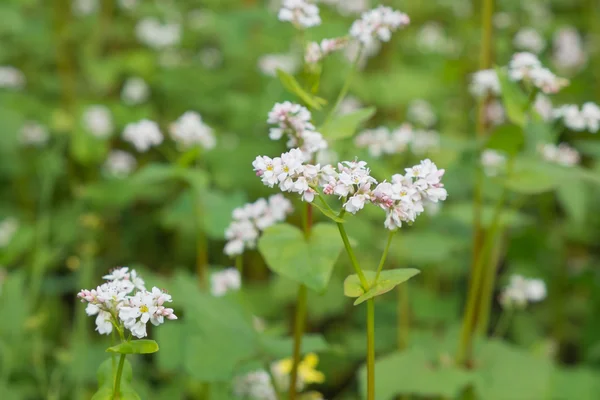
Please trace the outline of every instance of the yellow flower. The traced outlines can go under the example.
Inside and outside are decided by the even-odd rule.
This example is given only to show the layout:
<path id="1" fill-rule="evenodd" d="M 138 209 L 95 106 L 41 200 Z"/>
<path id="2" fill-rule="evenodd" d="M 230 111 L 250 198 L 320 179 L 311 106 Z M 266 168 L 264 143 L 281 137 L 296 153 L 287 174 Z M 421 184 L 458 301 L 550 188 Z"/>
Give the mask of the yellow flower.
<path id="1" fill-rule="evenodd" d="M 324 374 L 316 369 L 320 358 L 314 353 L 308 353 L 298 366 L 298 373 L 299 379 L 303 384 L 322 383 L 326 380 Z M 279 361 L 274 364 L 273 369 L 275 374 L 281 376 L 287 376 L 291 374 L 293 361 L 290 357 Z"/>

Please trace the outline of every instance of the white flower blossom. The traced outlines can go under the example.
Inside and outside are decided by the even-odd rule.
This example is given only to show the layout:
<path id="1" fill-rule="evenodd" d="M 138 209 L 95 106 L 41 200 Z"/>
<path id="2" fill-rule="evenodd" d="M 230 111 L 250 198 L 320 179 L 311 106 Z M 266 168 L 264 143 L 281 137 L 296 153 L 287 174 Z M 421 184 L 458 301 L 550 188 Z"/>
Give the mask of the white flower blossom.
<path id="1" fill-rule="evenodd" d="M 391 131 L 384 127 L 363 131 L 355 139 L 355 145 L 359 148 L 367 148 L 371 156 L 375 157 L 379 157 L 383 155 L 398 154 L 403 152 L 410 148 L 414 154 L 421 155 L 439 148 L 440 142 L 439 133 L 432 130 L 421 130 L 415 129 L 409 124 L 406 123 Z"/>
<path id="2" fill-rule="evenodd" d="M 332 53 L 340 50 L 346 47 L 348 42 L 346 38 L 334 38 L 332 39 L 323 39 L 320 43 L 316 42 L 311 42 L 306 46 L 304 59 L 307 64 L 317 64 L 328 55 Z"/>
<path id="3" fill-rule="evenodd" d="M 508 69 L 509 78 L 514 81 L 521 81 L 531 84 L 546 94 L 551 94 L 556 93 L 569 84 L 568 80 L 558 77 L 548 69 L 543 67 L 537 56 L 531 53 L 523 52 L 514 54 L 509 64 Z"/>
<path id="4" fill-rule="evenodd" d="M 557 68 L 562 71 L 576 71 L 586 64 L 588 56 L 587 56 L 582 39 L 576 28 L 572 27 L 566 27 L 560 29 L 555 33 L 553 41 L 553 61 Z"/>
<path id="5" fill-rule="evenodd" d="M 203 122 L 202 117 L 197 113 L 192 111 L 188 111 L 181 116 L 176 122 L 171 125 L 171 135 L 176 142 L 187 148 L 197 145 L 201 146 L 205 149 L 209 150 L 214 148 L 216 144 L 216 140 L 213 131 L 213 129 Z"/>
<path id="6" fill-rule="evenodd" d="M 566 127 L 575 131 L 589 131 L 595 134 L 600 128 L 600 107 L 596 104 L 591 102 L 587 102 L 582 105 L 581 111 L 577 105 L 564 105 L 554 110 L 552 114 L 555 119 L 561 119 Z"/>
<path id="7" fill-rule="evenodd" d="M 488 96 L 495 96 L 500 95 L 501 91 L 500 83 L 496 71 L 492 69 L 476 71 L 472 76 L 471 81 L 469 88 L 470 92 L 474 97 L 479 98 L 484 98 Z"/>
<path id="8" fill-rule="evenodd" d="M 12 217 L 4 218 L 0 223 L 0 248 L 7 247 L 10 243 L 15 234 L 19 228 L 19 224 L 17 219 Z"/>
<path id="9" fill-rule="evenodd" d="M 212 295 L 216 297 L 220 297 L 231 291 L 236 291 L 240 289 L 241 285 L 241 277 L 239 271 L 235 268 L 227 268 L 227 269 L 211 274 L 210 280 L 211 284 L 211 291 Z"/>
<path id="10" fill-rule="evenodd" d="M 238 376 L 234 379 L 233 388 L 234 395 L 239 398 L 253 400 L 277 400 L 277 395 L 272 385 L 269 373 L 264 370 L 256 370 L 248 373 L 244 375 Z"/>
<path id="11" fill-rule="evenodd" d="M 137 77 L 134 77 L 127 80 L 124 85 L 121 93 L 121 97 L 123 102 L 129 105 L 135 105 L 140 104 L 144 102 L 148 99 L 150 91 L 149 87 L 145 81 L 141 78 Z"/>
<path id="12" fill-rule="evenodd" d="M 99 5 L 98 0 L 73 0 L 72 7 L 74 14 L 78 16 L 86 16 L 90 15 L 94 13 L 98 10 Z"/>
<path id="13" fill-rule="evenodd" d="M 337 115 L 344 115 L 349 114 L 362 108 L 363 106 L 361 102 L 356 98 L 352 96 L 346 96 L 342 102 L 339 105 L 337 109 Z"/>
<path id="14" fill-rule="evenodd" d="M 126 126 L 122 135 L 124 140 L 131 143 L 139 152 L 147 152 L 151 147 L 160 145 L 163 140 L 163 136 L 157 124 L 152 121 L 144 119 L 136 123 L 131 123 Z"/>
<path id="15" fill-rule="evenodd" d="M 0 66 L 0 88 L 21 89 L 25 86 L 26 79 L 23 73 L 18 69 L 14 67 L 10 66 Z"/>
<path id="16" fill-rule="evenodd" d="M 330 6 L 334 6 L 341 15 L 346 16 L 360 14 L 368 10 L 369 6 L 369 0 L 321 0 L 321 2 L 326 4 Z"/>
<path id="17" fill-rule="evenodd" d="M 437 117 L 433 108 L 430 103 L 425 100 L 419 99 L 410 102 L 407 109 L 407 119 L 417 125 L 419 125 L 422 127 L 429 128 L 437 123 Z"/>
<path id="18" fill-rule="evenodd" d="M 502 153 L 492 149 L 486 149 L 482 152 L 480 161 L 483 167 L 484 171 L 487 176 L 496 176 L 505 169 L 507 159 L 505 155 Z"/>
<path id="19" fill-rule="evenodd" d="M 130 11 L 135 9 L 136 8 L 138 4 L 138 0 L 118 0 L 118 2 L 119 8 Z"/>
<path id="20" fill-rule="evenodd" d="M 419 30 L 417 37 L 417 46 L 422 53 L 427 53 L 446 54 L 455 51 L 457 47 L 454 41 L 450 39 L 441 24 L 437 22 L 431 21 L 424 24 Z"/>
<path id="21" fill-rule="evenodd" d="M 94 105 L 87 108 L 84 112 L 82 118 L 85 128 L 93 135 L 99 138 L 105 138 L 111 135 L 114 129 L 111 112 L 107 107 L 100 105 Z"/>
<path id="22" fill-rule="evenodd" d="M 534 104 L 534 108 L 544 121 L 548 121 L 552 119 L 554 111 L 552 103 L 549 97 L 539 93 L 537 94 Z"/>
<path id="23" fill-rule="evenodd" d="M 542 156 L 546 161 L 568 167 L 573 166 L 579 164 L 581 157 L 578 151 L 571 147 L 565 143 L 560 143 L 558 146 L 553 144 L 544 144 L 539 146 L 539 151 Z"/>
<path id="24" fill-rule="evenodd" d="M 503 307 L 508 308 L 516 307 L 519 308 L 524 308 L 529 303 L 542 301 L 546 297 L 547 293 L 546 286 L 543 280 L 539 279 L 529 279 L 519 275 L 512 275 L 508 286 L 503 291 L 500 296 L 500 301 Z"/>
<path id="25" fill-rule="evenodd" d="M 546 40 L 540 35 L 538 31 L 530 27 L 526 27 L 519 30 L 515 36 L 513 40 L 514 45 L 518 50 L 529 51 L 535 54 L 538 54 L 543 51 L 546 46 Z"/>
<path id="26" fill-rule="evenodd" d="M 50 140 L 50 136 L 46 127 L 34 121 L 27 121 L 21 129 L 20 134 L 20 142 L 25 146 L 42 147 Z"/>
<path id="27" fill-rule="evenodd" d="M 485 118 L 487 122 L 494 126 L 500 125 L 504 123 L 506 119 L 505 110 L 503 105 L 501 101 L 497 100 L 487 102 L 485 106 Z"/>
<path id="28" fill-rule="evenodd" d="M 117 177 L 125 177 L 129 175 L 137 166 L 137 162 L 134 156 L 129 153 L 125 151 L 119 150 L 112 150 L 108 155 L 103 167 L 107 174 Z"/>
<path id="29" fill-rule="evenodd" d="M 135 29 L 138 40 L 153 49 L 160 50 L 177 45 L 181 39 L 181 26 L 177 23 L 161 23 L 157 18 L 145 18 L 138 22 Z"/>
<path id="30" fill-rule="evenodd" d="M 296 27 L 301 29 L 316 26 L 321 24 L 321 19 L 319 15 L 319 8 L 314 4 L 306 0 L 283 0 L 281 9 L 279 10 L 278 17 L 279 21 L 289 22 L 293 23 Z"/>
<path id="31" fill-rule="evenodd" d="M 386 42 L 390 40 L 392 33 L 401 28 L 407 26 L 410 22 L 408 15 L 384 6 L 380 6 L 362 14 L 361 19 L 355 21 L 351 27 L 350 32 L 350 36 L 358 40 L 364 45 L 368 45 L 375 41 L 381 41 Z"/>
<path id="32" fill-rule="evenodd" d="M 171 296 L 154 286 L 151 292 L 143 291 L 139 291 L 133 296 L 129 296 L 120 307 L 118 311 L 118 317 L 123 323 L 125 327 L 131 331 L 132 335 L 138 338 L 142 338 L 147 336 L 146 324 L 150 322 L 155 326 L 162 324 L 165 318 L 172 320 L 177 319 L 177 316 L 173 313 L 173 309 L 164 307 L 163 303 L 172 301 Z"/>
<path id="33" fill-rule="evenodd" d="M 266 54 L 259 58 L 258 65 L 259 70 L 265 75 L 274 77 L 278 75 L 276 72 L 278 69 L 292 75 L 297 72 L 300 66 L 300 60 L 293 54 L 288 54 L 283 53 L 279 54 Z"/>

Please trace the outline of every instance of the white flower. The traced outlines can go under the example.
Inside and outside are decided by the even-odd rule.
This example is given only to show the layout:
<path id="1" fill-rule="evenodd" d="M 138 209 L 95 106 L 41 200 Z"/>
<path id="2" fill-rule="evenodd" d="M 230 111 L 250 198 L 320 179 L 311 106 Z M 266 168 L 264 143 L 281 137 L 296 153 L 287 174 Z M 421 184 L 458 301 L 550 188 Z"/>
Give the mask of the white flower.
<path id="1" fill-rule="evenodd" d="M 362 103 L 356 98 L 352 96 L 346 96 L 340 104 L 337 109 L 337 115 L 345 115 L 353 112 L 358 110 L 362 108 Z"/>
<path id="2" fill-rule="evenodd" d="M 409 16 L 399 11 L 395 11 L 388 7 L 380 6 L 362 14 L 361 19 L 354 22 L 350 30 L 350 35 L 365 45 L 369 45 L 374 41 L 381 41 L 386 42 L 390 40 L 392 33 L 410 23 Z"/>
<path id="3" fill-rule="evenodd" d="M 138 0 L 118 0 L 118 4 L 121 9 L 128 10 L 132 10 L 136 8 L 138 4 L 137 5 Z"/>
<path id="4" fill-rule="evenodd" d="M 0 66 L 0 88 L 21 89 L 24 87 L 26 81 L 24 75 L 21 71 L 14 67 L 10 66 Z"/>
<path id="5" fill-rule="evenodd" d="M 559 77 L 543 66 L 537 57 L 533 54 L 526 52 L 522 52 L 514 54 L 509 64 L 508 70 L 509 78 L 514 81 L 521 81 L 532 84 L 546 94 L 557 93 L 559 90 L 568 85 L 568 80 Z"/>
<path id="6" fill-rule="evenodd" d="M 259 58 L 258 65 L 259 70 L 265 75 L 274 77 L 278 75 L 276 72 L 278 69 L 292 75 L 297 72 L 297 71 L 300 66 L 300 62 L 296 55 L 282 53 L 284 54 L 266 54 Z"/>
<path id="7" fill-rule="evenodd" d="M 488 96 L 495 96 L 501 94 L 501 89 L 499 80 L 496 71 L 492 69 L 476 71 L 472 76 L 471 82 L 469 89 L 472 95 L 477 98 L 484 98 Z"/>
<path id="8" fill-rule="evenodd" d="M 581 157 L 578 151 L 571 147 L 565 143 L 562 143 L 557 146 L 553 144 L 548 144 L 540 145 L 539 151 L 544 159 L 549 162 L 558 164 L 566 167 L 577 165 L 580 161 Z"/>
<path id="9" fill-rule="evenodd" d="M 498 126 L 505 122 L 506 118 L 504 108 L 501 101 L 495 100 L 487 102 L 485 106 L 485 117 L 487 122 L 494 126 Z"/>
<path id="10" fill-rule="evenodd" d="M 141 42 L 154 49 L 163 49 L 177 45 L 181 39 L 181 26 L 177 23 L 168 23 L 162 24 L 157 18 L 144 18 L 136 24 L 136 36 Z"/>
<path id="11" fill-rule="evenodd" d="M 171 125 L 171 135 L 173 139 L 184 147 L 191 147 L 195 145 L 199 145 L 208 150 L 214 148 L 216 144 L 216 140 L 212 128 L 203 122 L 202 117 L 197 113 L 192 111 L 188 111 L 181 116 L 176 122 Z"/>
<path id="12" fill-rule="evenodd" d="M 120 150 L 112 150 L 108 155 L 106 160 L 103 166 L 104 170 L 110 175 L 117 177 L 125 177 L 129 175 L 136 167 L 137 163 L 136 159 L 130 153 Z"/>
<path id="13" fill-rule="evenodd" d="M 587 102 L 583 104 L 580 111 L 577 105 L 564 105 L 558 108 L 553 111 L 553 117 L 556 119 L 562 119 L 565 126 L 570 129 L 576 131 L 589 131 L 594 133 L 597 132 L 600 127 L 600 107 L 594 103 L 590 102 Z"/>
<path id="14" fill-rule="evenodd" d="M 95 136 L 99 138 L 105 138 L 111 135 L 114 129 L 111 112 L 107 107 L 100 105 L 94 105 L 87 108 L 84 112 L 82 117 L 83 123 L 86 129 Z"/>
<path id="15" fill-rule="evenodd" d="M 154 286 L 151 292 L 143 291 L 139 291 L 133 296 L 128 297 L 122 306 L 119 307 L 118 313 L 118 317 L 125 327 L 131 331 L 132 335 L 138 338 L 142 338 L 147 336 L 146 324 L 149 322 L 156 326 L 164 323 L 164 318 L 173 320 L 177 318 L 172 309 L 163 307 L 163 303 L 173 301 L 170 296 Z"/>
<path id="16" fill-rule="evenodd" d="M 205 68 L 210 69 L 215 69 L 222 65 L 223 61 L 223 56 L 222 51 L 215 47 L 208 47 L 201 50 L 198 55 L 200 61 Z"/>
<path id="17" fill-rule="evenodd" d="M 546 46 L 546 42 L 544 38 L 535 29 L 530 27 L 526 27 L 519 30 L 513 39 L 513 43 L 515 47 L 519 50 L 529 51 L 533 53 L 538 54 L 543 51 Z"/>
<path id="18" fill-rule="evenodd" d="M 320 44 L 316 42 L 311 42 L 306 46 L 304 59 L 307 64 L 316 64 L 328 55 L 334 52 L 344 48 L 347 44 L 347 38 L 334 38 L 332 39 L 323 39 Z"/>
<path id="19" fill-rule="evenodd" d="M 557 93 L 562 88 L 568 85 L 568 80 L 558 77 L 548 69 L 543 67 L 541 68 L 535 68 L 530 72 L 530 76 L 532 83 L 544 93 L 549 94 Z"/>
<path id="20" fill-rule="evenodd" d="M 509 77 L 513 80 L 518 81 L 523 80 L 530 77 L 530 74 L 532 70 L 543 67 L 538 58 L 533 54 L 526 52 L 522 52 L 514 54 L 509 64 Z"/>
<path id="21" fill-rule="evenodd" d="M 412 100 L 409 104 L 407 110 L 407 118 L 414 123 L 423 127 L 427 128 L 431 127 L 437 123 L 437 117 L 430 103 L 422 99 Z"/>
<path id="22" fill-rule="evenodd" d="M 98 5 L 98 0 L 73 0 L 72 8 L 75 15 L 80 16 L 85 16 L 90 15 L 96 12 L 98 8 L 99 4 Z"/>
<path id="23" fill-rule="evenodd" d="M 587 55 L 583 45 L 581 36 L 575 27 L 566 27 L 558 30 L 554 35 L 553 48 L 553 60 L 558 69 L 561 70 L 572 71 L 580 69 L 587 61 Z"/>
<path id="24" fill-rule="evenodd" d="M 435 131 L 431 130 L 416 130 L 412 132 L 411 143 L 411 148 L 414 154 L 419 156 L 439 148 L 440 140 L 439 133 Z"/>
<path id="25" fill-rule="evenodd" d="M 306 0 L 283 0 L 281 9 L 279 10 L 278 19 L 282 21 L 292 22 L 296 27 L 301 29 L 316 26 L 321 24 L 321 19 L 319 15 L 319 8 L 315 5 Z"/>
<path id="26" fill-rule="evenodd" d="M 136 123 L 131 123 L 126 126 L 122 135 L 124 140 L 131 143 L 139 152 L 147 152 L 151 147 L 160 145 L 163 140 L 163 136 L 157 124 L 152 121 L 144 119 Z"/>
<path id="27" fill-rule="evenodd" d="M 321 0 L 321 2 L 327 4 L 331 6 L 335 6 L 337 10 L 341 15 L 346 16 L 354 14 L 360 14 L 368 10 L 369 6 L 369 0 Z"/>
<path id="28" fill-rule="evenodd" d="M 536 97 L 534 104 L 534 108 L 544 121 L 550 121 L 553 117 L 553 106 L 550 98 L 540 93 Z"/>
<path id="29" fill-rule="evenodd" d="M 600 127 L 600 107 L 596 104 L 591 102 L 587 102 L 582 105 L 581 113 L 585 121 L 589 131 L 594 133 L 597 132 Z"/>
<path id="30" fill-rule="evenodd" d="M 102 278 L 106 280 L 112 281 L 119 280 L 124 280 L 129 279 L 130 274 L 129 273 L 129 268 L 127 267 L 120 267 L 114 269 L 108 274 L 103 276 Z"/>
<path id="31" fill-rule="evenodd" d="M 104 335 L 108 335 L 112 333 L 113 328 L 112 319 L 112 315 L 108 312 L 99 310 L 97 317 L 95 321 L 96 325 L 96 331 L 100 334 Z"/>
<path id="32" fill-rule="evenodd" d="M 453 51 L 456 47 L 451 39 L 449 39 L 447 34 L 440 23 L 431 21 L 424 24 L 420 29 L 417 35 L 417 46 L 422 53 L 433 53 L 444 54 Z"/>
<path id="33" fill-rule="evenodd" d="M 146 82 L 142 78 L 134 77 L 127 80 L 124 85 L 121 93 L 121 97 L 123 102 L 129 105 L 133 105 L 140 104 L 146 101 L 149 95 L 150 90 Z"/>
<path id="34" fill-rule="evenodd" d="M 239 398 L 254 400 L 276 400 L 277 396 L 271 382 L 271 378 L 268 372 L 261 370 L 250 372 L 244 375 L 238 376 L 234 379 L 233 388 L 234 395 Z"/>
<path id="35" fill-rule="evenodd" d="M 220 297 L 231 291 L 236 291 L 240 289 L 241 285 L 241 277 L 238 270 L 235 268 L 227 268 L 225 270 L 213 273 L 210 280 L 211 282 L 211 292 L 213 296 Z"/>
<path id="36" fill-rule="evenodd" d="M 13 237 L 19 228 L 18 220 L 12 217 L 8 217 L 0 222 L 0 248 L 3 248 L 9 245 Z"/>
<path id="37" fill-rule="evenodd" d="M 498 151 L 490 149 L 485 149 L 481 155 L 481 163 L 483 167 L 484 171 L 487 176 L 496 176 L 505 168 L 506 162 L 506 156 Z"/>
<path id="38" fill-rule="evenodd" d="M 357 135 L 355 139 L 355 145 L 359 148 L 367 148 L 369 153 L 373 157 L 379 157 L 385 153 L 389 153 L 394 149 L 390 146 L 391 138 L 389 130 L 385 127 L 379 127 L 374 129 L 366 130 Z"/>
<path id="39" fill-rule="evenodd" d="M 524 308 L 529 302 L 538 302 L 542 300 L 546 297 L 546 285 L 541 279 L 528 279 L 518 275 L 512 275 L 509 284 L 500 295 L 500 301 L 504 308 L 509 308 L 513 307 Z"/>
<path id="40" fill-rule="evenodd" d="M 50 136 L 46 128 L 42 125 L 34 121 L 27 121 L 21 129 L 20 136 L 20 142 L 25 146 L 41 147 L 45 145 L 49 140 Z"/>

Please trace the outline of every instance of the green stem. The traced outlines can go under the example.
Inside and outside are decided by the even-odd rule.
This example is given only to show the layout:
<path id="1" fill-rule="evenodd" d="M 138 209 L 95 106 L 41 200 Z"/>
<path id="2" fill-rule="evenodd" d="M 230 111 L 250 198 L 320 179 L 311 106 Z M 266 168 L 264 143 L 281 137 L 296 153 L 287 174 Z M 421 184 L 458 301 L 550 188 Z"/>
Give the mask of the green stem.
<path id="1" fill-rule="evenodd" d="M 484 267 L 484 278 L 482 286 L 482 295 L 480 305 L 480 309 L 477 327 L 478 333 L 482 335 L 486 334 L 489 325 L 489 321 L 492 305 L 492 298 L 496 280 L 498 265 L 502 251 L 502 240 L 498 240 L 503 235 L 499 231 L 494 238 L 491 238 L 495 245 L 488 263 Z"/>
<path id="2" fill-rule="evenodd" d="M 386 260 L 391 243 L 395 233 L 396 233 L 396 230 L 391 230 L 388 235 L 388 239 L 378 267 L 376 275 L 374 282 L 378 281 L 380 275 Z"/>
<path id="3" fill-rule="evenodd" d="M 356 57 L 352 64 L 350 71 L 347 76 L 343 86 L 333 106 L 329 112 L 323 123 L 323 125 L 327 124 L 335 114 L 336 111 L 344 99 L 349 90 L 352 79 L 358 67 L 359 62 L 363 52 L 363 45 L 359 49 Z"/>
<path id="4" fill-rule="evenodd" d="M 297 296 L 295 317 L 294 330 L 294 338 L 293 361 L 290 380 L 289 393 L 289 399 L 292 400 L 296 399 L 297 395 L 296 391 L 298 379 L 298 369 L 301 359 L 301 348 L 303 333 L 305 328 L 307 299 L 307 289 L 305 285 L 301 284 L 299 287 Z"/>
<path id="5" fill-rule="evenodd" d="M 374 299 L 372 298 L 367 301 L 367 400 L 375 400 L 375 326 L 374 324 L 375 318 Z"/>
<path id="6" fill-rule="evenodd" d="M 359 265 L 355 255 L 350 244 L 347 234 L 343 225 L 343 223 L 337 223 L 338 228 L 344 244 L 347 253 L 350 259 L 352 265 L 355 271 L 358 276 L 362 286 L 366 292 L 370 286 L 360 266 Z"/>
<path id="7" fill-rule="evenodd" d="M 397 328 L 398 342 L 398 346 L 399 350 L 405 349 L 408 345 L 409 338 L 410 332 L 410 315 L 409 302 L 408 285 L 399 285 L 398 287 Z"/>
<path id="8" fill-rule="evenodd" d="M 235 263 L 236 268 L 238 271 L 240 275 L 241 278 L 243 274 L 243 254 L 239 254 L 241 255 L 236 256 Z"/>
<path id="9" fill-rule="evenodd" d="M 121 380 L 125 359 L 126 355 L 125 354 L 121 354 L 117 371 L 115 378 L 114 388 L 113 393 L 113 400 L 118 400 L 121 398 L 120 393 Z"/>
<path id="10" fill-rule="evenodd" d="M 508 310 L 503 310 L 496 325 L 493 335 L 493 337 L 497 338 L 503 336 L 506 332 L 510 326 L 510 322 L 513 312 L 513 308 L 506 309 Z"/>

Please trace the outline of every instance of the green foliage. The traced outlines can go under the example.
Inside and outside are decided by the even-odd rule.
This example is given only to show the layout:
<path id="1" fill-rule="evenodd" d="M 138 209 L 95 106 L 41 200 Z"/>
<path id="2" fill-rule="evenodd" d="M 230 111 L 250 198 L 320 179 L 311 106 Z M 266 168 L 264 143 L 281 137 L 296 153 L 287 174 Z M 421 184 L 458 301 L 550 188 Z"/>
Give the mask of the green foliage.
<path id="1" fill-rule="evenodd" d="M 344 294 L 349 297 L 353 298 L 358 297 L 354 305 L 360 304 L 367 300 L 388 292 L 407 280 L 420 273 L 419 270 L 408 268 L 402 269 L 386 270 L 382 271 L 377 281 L 375 281 L 376 275 L 376 271 L 364 271 L 365 277 L 369 285 L 368 290 L 362 287 L 359 277 L 356 274 L 348 276 L 344 282 Z"/>
<path id="2" fill-rule="evenodd" d="M 98 384 L 99 388 L 97 392 L 93 395 L 92 400 L 112 400 L 114 397 L 114 383 L 116 378 L 118 367 L 118 357 L 106 359 L 99 367 L 97 373 Z M 141 400 L 141 398 L 132 387 L 133 374 L 131 365 L 126 359 L 122 371 L 120 386 L 120 399 L 125 400 Z"/>
<path id="3" fill-rule="evenodd" d="M 514 124 L 522 128 L 526 125 L 526 114 L 529 104 L 529 100 L 526 94 L 521 89 L 518 83 L 510 80 L 506 71 L 503 69 L 496 67 L 496 70 L 500 83 L 503 103 L 509 120 Z"/>
<path id="4" fill-rule="evenodd" d="M 115 346 L 109 347 L 106 351 L 111 353 L 128 354 L 149 354 L 157 352 L 159 349 L 158 343 L 154 340 L 140 339 L 141 340 L 136 340 L 124 342 Z"/>
<path id="5" fill-rule="evenodd" d="M 319 129 L 326 140 L 331 141 L 339 140 L 351 137 L 356 133 L 359 126 L 369 120 L 376 112 L 375 107 L 370 107 L 357 110 L 347 114 L 337 115 Z"/>
<path id="6" fill-rule="evenodd" d="M 286 90 L 292 94 L 296 95 L 300 100 L 310 108 L 317 110 L 320 110 L 328 102 L 321 98 L 310 94 L 304 90 L 294 77 L 278 68 L 277 75 L 280 81 Z"/>
<path id="7" fill-rule="evenodd" d="M 493 131 L 486 145 L 486 148 L 493 149 L 507 154 L 512 157 L 519 153 L 523 145 L 524 141 L 523 131 L 520 127 L 512 125 L 501 125 Z"/>

